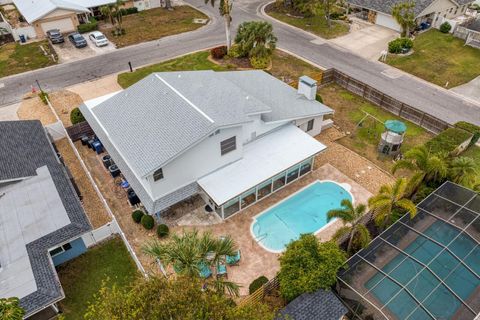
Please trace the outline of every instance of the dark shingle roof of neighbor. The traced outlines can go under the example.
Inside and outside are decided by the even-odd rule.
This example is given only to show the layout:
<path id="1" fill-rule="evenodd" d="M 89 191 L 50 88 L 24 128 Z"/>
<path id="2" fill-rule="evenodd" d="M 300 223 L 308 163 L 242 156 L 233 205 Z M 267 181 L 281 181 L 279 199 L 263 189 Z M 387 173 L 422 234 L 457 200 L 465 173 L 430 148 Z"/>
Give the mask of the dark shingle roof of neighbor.
<path id="1" fill-rule="evenodd" d="M 333 292 L 320 289 L 313 293 L 304 293 L 292 301 L 283 309 L 279 313 L 277 320 L 291 319 L 294 320 L 338 320 L 347 313 L 347 309 L 335 295 Z"/>
<path id="2" fill-rule="evenodd" d="M 40 121 L 34 120 L 32 121 L 0 121 L 0 181 L 28 177 L 36 174 L 36 169 L 43 166 L 47 167 L 70 220 L 70 224 L 36 240 L 27 244 L 27 250 L 37 287 L 36 291 L 22 298 L 19 303 L 26 310 L 26 314 L 30 315 L 62 298 L 63 294 L 55 269 L 49 258 L 48 249 L 83 234 L 92 229 L 79 200 L 63 166 L 59 161 Z"/>
<path id="3" fill-rule="evenodd" d="M 391 15 L 392 9 L 396 4 L 401 3 L 406 1 L 404 0 L 346 0 L 349 4 L 372 10 L 379 12 L 385 13 Z M 417 16 L 430 5 L 437 0 L 415 0 L 415 7 L 414 11 L 416 17 Z M 457 0 L 455 1 L 459 6 L 466 4 L 472 3 L 474 0 Z"/>

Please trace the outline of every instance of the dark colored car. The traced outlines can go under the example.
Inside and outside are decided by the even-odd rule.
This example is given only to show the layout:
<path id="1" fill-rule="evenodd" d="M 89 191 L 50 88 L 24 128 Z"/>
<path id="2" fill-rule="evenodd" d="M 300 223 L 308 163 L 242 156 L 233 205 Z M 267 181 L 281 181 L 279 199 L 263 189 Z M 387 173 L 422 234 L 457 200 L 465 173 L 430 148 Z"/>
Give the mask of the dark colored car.
<path id="1" fill-rule="evenodd" d="M 46 32 L 47 36 L 53 44 L 63 43 L 64 42 L 64 38 L 59 29 L 51 29 Z"/>
<path id="2" fill-rule="evenodd" d="M 79 33 L 77 32 L 75 32 L 68 35 L 69 40 L 73 43 L 76 48 L 82 48 L 87 46 L 87 42 L 85 38 Z"/>

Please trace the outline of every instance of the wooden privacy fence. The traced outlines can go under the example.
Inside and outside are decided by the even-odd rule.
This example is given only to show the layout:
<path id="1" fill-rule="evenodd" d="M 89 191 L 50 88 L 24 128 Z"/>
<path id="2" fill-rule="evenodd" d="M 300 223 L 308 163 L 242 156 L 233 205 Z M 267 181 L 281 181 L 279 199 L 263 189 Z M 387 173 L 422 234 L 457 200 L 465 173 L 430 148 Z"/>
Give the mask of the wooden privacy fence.
<path id="1" fill-rule="evenodd" d="M 402 118 L 412 122 L 429 131 L 437 134 L 452 126 L 446 122 L 417 109 L 385 94 L 378 90 L 335 69 L 329 69 L 324 71 L 324 74 L 321 85 L 325 85 L 334 82 L 351 92 L 361 96 L 367 100 L 387 111 Z"/>
<path id="2" fill-rule="evenodd" d="M 81 137 L 86 135 L 91 136 L 89 135 L 94 135 L 94 131 L 93 130 L 90 126 L 87 121 L 83 121 L 83 122 L 76 124 L 66 128 L 67 133 L 72 141 L 74 142 L 81 139 Z"/>
<path id="3" fill-rule="evenodd" d="M 238 305 L 239 307 L 250 304 L 260 302 L 264 299 L 265 296 L 273 292 L 278 289 L 279 289 L 280 286 L 279 281 L 277 277 L 274 277 L 253 293 L 242 300 Z"/>

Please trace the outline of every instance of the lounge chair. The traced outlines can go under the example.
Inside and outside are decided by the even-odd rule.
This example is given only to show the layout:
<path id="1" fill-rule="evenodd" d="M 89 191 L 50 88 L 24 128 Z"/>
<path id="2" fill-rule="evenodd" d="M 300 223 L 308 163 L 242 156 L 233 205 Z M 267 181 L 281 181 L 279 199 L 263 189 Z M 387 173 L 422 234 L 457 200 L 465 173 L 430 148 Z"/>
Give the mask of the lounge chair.
<path id="1" fill-rule="evenodd" d="M 225 276 L 228 277 L 227 272 L 227 265 L 225 263 L 219 262 L 216 267 L 217 275 L 216 273 L 217 277 Z"/>
<path id="2" fill-rule="evenodd" d="M 209 266 L 203 262 L 199 264 L 199 274 L 201 278 L 207 278 L 211 276 L 212 274 L 212 272 Z"/>
<path id="3" fill-rule="evenodd" d="M 241 251 L 239 250 L 236 251 L 238 252 L 234 253 L 236 254 L 231 256 L 227 255 L 226 257 L 226 261 L 228 265 L 238 265 L 239 262 L 241 258 Z"/>

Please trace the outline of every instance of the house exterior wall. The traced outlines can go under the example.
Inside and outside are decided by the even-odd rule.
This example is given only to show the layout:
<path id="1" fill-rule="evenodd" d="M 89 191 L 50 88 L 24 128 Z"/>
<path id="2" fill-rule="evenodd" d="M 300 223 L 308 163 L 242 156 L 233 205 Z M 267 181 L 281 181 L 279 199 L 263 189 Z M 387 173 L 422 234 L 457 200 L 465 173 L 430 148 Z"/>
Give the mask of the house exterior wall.
<path id="1" fill-rule="evenodd" d="M 43 38 L 46 36 L 45 33 L 47 30 L 44 31 L 42 27 L 42 23 L 65 19 L 71 19 L 73 27 L 73 30 L 60 30 L 63 32 L 71 32 L 76 30 L 76 28 L 79 24 L 78 18 L 76 13 L 74 12 L 63 10 L 56 10 L 47 16 L 34 22 L 33 25 L 38 39 L 39 38 Z"/>
<path id="2" fill-rule="evenodd" d="M 323 116 L 319 116 L 319 117 L 312 118 L 308 118 L 297 120 L 295 121 L 295 125 L 299 128 L 313 137 L 321 133 L 322 129 L 323 120 Z M 313 127 L 310 131 L 307 131 L 308 122 L 313 119 L 314 120 Z"/>
<path id="3" fill-rule="evenodd" d="M 221 129 L 218 134 L 206 138 L 201 142 L 185 152 L 162 168 L 164 178 L 157 181 L 153 181 L 153 174 L 142 180 L 153 199 L 157 199 L 180 188 L 198 180 L 199 178 L 241 158 L 243 151 L 243 131 L 241 125 L 236 127 Z M 230 152 L 222 156 L 220 146 L 220 142 L 236 135 L 236 150 Z"/>
<path id="4" fill-rule="evenodd" d="M 272 123 L 266 123 L 261 119 L 261 115 L 253 115 L 249 117 L 253 121 L 243 125 L 243 144 L 253 141 L 256 137 L 283 125 L 288 121 L 284 121 Z"/>
<path id="5" fill-rule="evenodd" d="M 468 7 L 468 5 L 457 6 L 453 1 L 449 0 L 437 0 L 429 6 L 423 10 L 419 17 L 421 20 L 421 17 L 426 16 L 430 14 L 434 14 L 433 23 L 433 27 L 439 27 L 443 22 L 441 18 L 452 19 L 457 17 L 465 13 Z"/>
<path id="6" fill-rule="evenodd" d="M 82 239 L 83 238 L 78 238 L 74 240 L 69 242 L 72 247 L 68 250 L 63 252 L 63 253 L 56 255 L 52 258 L 54 265 L 57 266 L 77 257 L 87 251 L 87 248 L 85 244 Z"/>

